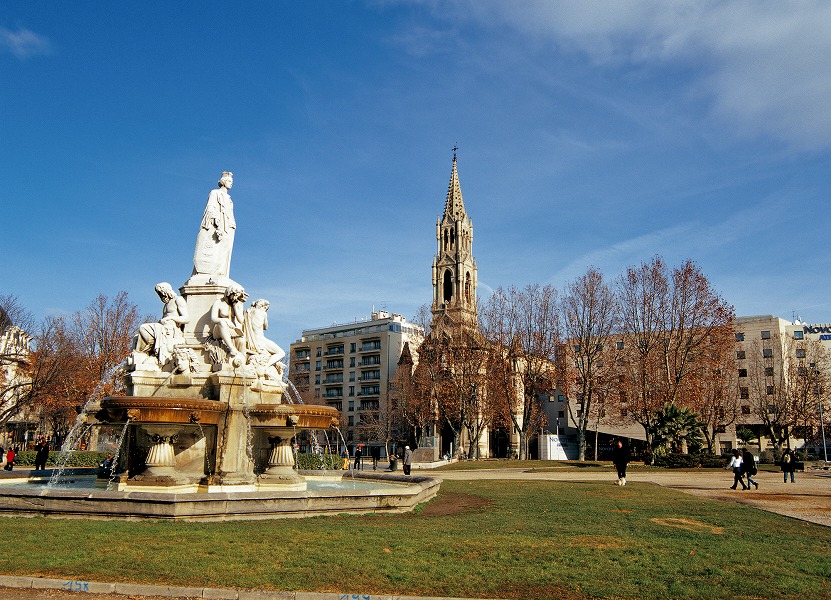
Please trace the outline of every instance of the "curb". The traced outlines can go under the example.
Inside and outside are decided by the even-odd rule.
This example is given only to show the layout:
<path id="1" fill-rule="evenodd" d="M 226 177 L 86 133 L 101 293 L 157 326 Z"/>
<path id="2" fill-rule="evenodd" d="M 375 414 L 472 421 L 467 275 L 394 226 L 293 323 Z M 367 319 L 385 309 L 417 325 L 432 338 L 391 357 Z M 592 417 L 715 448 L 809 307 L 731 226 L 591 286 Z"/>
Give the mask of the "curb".
<path id="1" fill-rule="evenodd" d="M 0 576 L 0 588 L 47 589 L 87 594 L 118 594 L 128 596 L 147 596 L 220 600 L 489 600 L 441 597 L 388 595 L 384 594 L 297 592 L 262 590 L 245 590 L 152 585 L 68 580 L 19 576 Z"/>

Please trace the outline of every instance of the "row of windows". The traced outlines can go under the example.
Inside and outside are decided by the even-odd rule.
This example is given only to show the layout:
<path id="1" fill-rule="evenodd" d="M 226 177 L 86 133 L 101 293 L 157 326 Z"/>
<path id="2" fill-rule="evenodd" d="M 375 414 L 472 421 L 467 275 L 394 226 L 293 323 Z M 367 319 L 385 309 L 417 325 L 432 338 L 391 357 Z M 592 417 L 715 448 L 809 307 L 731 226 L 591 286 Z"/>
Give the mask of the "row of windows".
<path id="1" fill-rule="evenodd" d="M 792 334 L 794 339 L 800 340 L 804 339 L 804 332 L 799 330 L 792 331 Z M 771 335 L 771 331 L 767 330 L 763 330 L 760 335 L 762 340 L 770 340 L 772 336 Z M 736 340 L 741 342 L 745 340 L 745 334 L 742 332 L 736 332 Z"/>
<path id="2" fill-rule="evenodd" d="M 362 359 L 360 363 L 356 363 L 356 357 L 350 357 L 349 367 L 352 368 L 359 366 L 363 367 L 370 366 L 376 366 L 381 364 L 381 356 L 367 356 Z M 344 368 L 344 361 L 341 359 L 328 359 L 324 368 L 325 370 L 340 369 Z M 294 368 L 297 371 L 305 370 L 306 371 L 310 370 L 310 366 L 298 365 Z M 315 371 L 321 371 L 321 362 L 319 359 L 315 364 Z"/>
<path id="3" fill-rule="evenodd" d="M 362 400 L 360 404 L 360 410 L 380 410 L 380 400 Z M 341 401 L 333 402 L 329 401 L 326 405 L 341 411 L 343 404 Z M 349 400 L 347 405 L 348 409 L 348 412 L 355 412 L 355 400 Z"/>

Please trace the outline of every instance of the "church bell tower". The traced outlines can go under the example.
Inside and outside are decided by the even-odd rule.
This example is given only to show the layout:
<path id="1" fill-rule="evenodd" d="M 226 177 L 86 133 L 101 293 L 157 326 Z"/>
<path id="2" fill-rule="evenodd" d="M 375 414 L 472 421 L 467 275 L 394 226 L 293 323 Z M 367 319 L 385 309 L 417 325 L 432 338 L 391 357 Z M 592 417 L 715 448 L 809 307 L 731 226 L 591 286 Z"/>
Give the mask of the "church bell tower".
<path id="1" fill-rule="evenodd" d="M 432 316 L 432 325 L 434 329 L 444 320 L 449 320 L 448 325 L 476 328 L 477 324 L 477 271 L 476 262 L 472 254 L 473 230 L 472 223 L 465 210 L 457 169 L 456 147 L 454 150 L 452 169 L 443 216 L 436 223 L 437 251 L 432 267 L 433 299 L 431 308 Z"/>

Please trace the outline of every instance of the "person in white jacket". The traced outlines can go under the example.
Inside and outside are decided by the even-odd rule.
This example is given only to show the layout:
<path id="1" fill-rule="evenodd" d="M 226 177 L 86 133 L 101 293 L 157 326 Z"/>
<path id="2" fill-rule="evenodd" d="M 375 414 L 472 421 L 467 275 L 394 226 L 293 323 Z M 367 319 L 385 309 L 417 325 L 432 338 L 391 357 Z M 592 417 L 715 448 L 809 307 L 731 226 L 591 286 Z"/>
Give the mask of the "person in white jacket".
<path id="1" fill-rule="evenodd" d="M 742 463 L 741 455 L 737 449 L 732 450 L 733 455 L 729 464 L 724 468 L 728 470 L 732 469 L 734 474 L 734 480 L 733 485 L 729 488 L 734 490 L 737 489 L 737 484 L 741 484 L 743 490 L 748 489 L 743 480 Z"/>

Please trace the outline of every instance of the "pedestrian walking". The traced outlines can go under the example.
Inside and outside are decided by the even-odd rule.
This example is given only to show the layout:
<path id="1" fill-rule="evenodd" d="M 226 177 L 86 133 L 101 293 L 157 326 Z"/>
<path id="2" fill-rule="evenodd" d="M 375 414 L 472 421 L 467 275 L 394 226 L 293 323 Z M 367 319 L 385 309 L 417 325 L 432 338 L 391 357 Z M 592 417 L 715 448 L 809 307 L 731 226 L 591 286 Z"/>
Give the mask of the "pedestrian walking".
<path id="1" fill-rule="evenodd" d="M 746 447 L 742 454 L 742 468 L 747 480 L 747 489 L 749 489 L 752 484 L 757 490 L 759 486 L 757 482 L 752 479 L 752 475 L 757 475 L 757 470 L 756 461 L 754 456 Z"/>
<path id="2" fill-rule="evenodd" d="M 792 451 L 785 450 L 782 455 L 780 464 L 783 475 L 783 482 L 787 483 L 789 473 L 790 477 L 791 483 L 795 483 L 795 464 L 796 460 L 795 453 Z"/>
<path id="3" fill-rule="evenodd" d="M 361 446 L 359 445 L 355 447 L 354 456 L 354 470 L 362 470 L 362 453 Z"/>
<path id="4" fill-rule="evenodd" d="M 624 445 L 622 440 L 617 440 L 614 448 L 612 461 L 617 471 L 618 478 L 615 485 L 626 486 L 626 470 L 631 458 L 628 447 Z"/>
<path id="5" fill-rule="evenodd" d="M 16 454 L 14 448 L 10 448 L 6 453 L 6 464 L 4 469 L 8 471 L 12 471 L 14 466 L 14 460 Z"/>
<path id="6" fill-rule="evenodd" d="M 348 451 L 346 447 L 345 446 L 342 452 L 341 451 L 342 465 L 342 469 L 345 471 L 349 469 L 349 456 Z"/>
<path id="7" fill-rule="evenodd" d="M 45 438 L 41 435 L 38 439 L 34 449 L 36 450 L 35 465 L 35 470 L 46 470 L 46 463 L 49 456 L 49 445 Z"/>
<path id="8" fill-rule="evenodd" d="M 737 489 L 737 485 L 740 483 L 744 491 L 748 489 L 743 480 L 742 459 L 738 449 L 734 449 L 732 452 L 733 455 L 729 464 L 724 468 L 733 471 L 734 475 L 734 480 L 733 485 L 729 488 L 734 490 Z"/>
<path id="9" fill-rule="evenodd" d="M 410 475 L 412 460 L 413 453 L 409 446 L 405 446 L 405 450 L 403 458 L 403 469 L 405 475 Z"/>
<path id="10" fill-rule="evenodd" d="M 373 467 L 373 471 L 377 471 L 377 467 L 380 457 L 380 446 L 373 446 L 371 449 L 371 454 Z"/>

